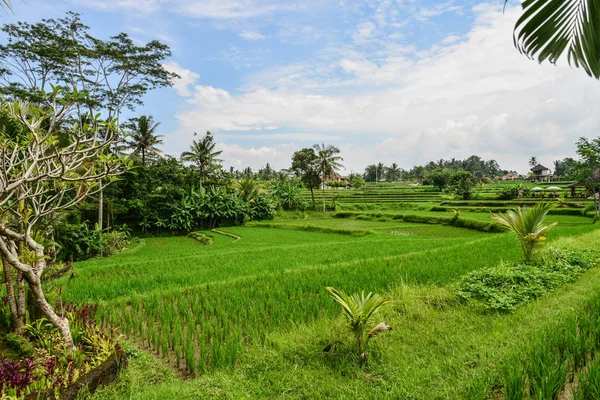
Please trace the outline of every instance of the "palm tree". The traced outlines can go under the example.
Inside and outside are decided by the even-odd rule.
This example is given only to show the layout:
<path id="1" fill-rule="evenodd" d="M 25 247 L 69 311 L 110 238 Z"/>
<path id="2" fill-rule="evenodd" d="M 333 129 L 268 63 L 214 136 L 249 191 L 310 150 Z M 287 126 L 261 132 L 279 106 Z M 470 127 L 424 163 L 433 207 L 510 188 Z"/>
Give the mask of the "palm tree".
<path id="1" fill-rule="evenodd" d="M 517 237 L 521 245 L 524 252 L 524 257 L 526 262 L 530 262 L 535 247 L 542 244 L 546 239 L 547 231 L 557 225 L 557 221 L 547 226 L 543 226 L 544 220 L 549 211 L 554 207 L 550 204 L 542 204 L 540 203 L 530 208 L 523 208 L 519 207 L 516 209 L 507 211 L 504 216 L 494 214 L 490 217 L 499 222 L 504 228 L 513 232 Z"/>
<path id="2" fill-rule="evenodd" d="M 398 173 L 400 169 L 398 165 L 396 163 L 392 163 L 390 167 L 388 167 L 388 173 L 389 173 L 391 177 L 391 181 L 394 182 L 395 180 L 396 173 Z"/>
<path id="3" fill-rule="evenodd" d="M 522 3 L 523 13 L 515 25 L 514 36 L 514 44 L 521 53 L 532 59 L 537 59 L 540 64 L 546 60 L 555 64 L 566 50 L 568 62 L 572 66 L 583 68 L 589 76 L 600 79 L 600 5 L 597 0 L 565 0 L 561 1 L 537 0 L 524 0 Z"/>
<path id="4" fill-rule="evenodd" d="M 333 174 L 340 168 L 345 168 L 338 161 L 344 161 L 342 157 L 336 155 L 340 153 L 340 149 L 332 145 L 326 145 L 323 143 L 320 145 L 316 143 L 313 147 L 317 156 L 316 166 L 317 164 L 317 173 L 322 176 L 323 206 L 323 212 L 326 212 L 325 199 L 325 183 L 327 178 Z"/>
<path id="5" fill-rule="evenodd" d="M 528 162 L 529 166 L 533 168 L 534 167 L 538 164 L 537 158 L 535 157 L 531 157 Z"/>
<path id="6" fill-rule="evenodd" d="M 130 120 L 129 128 L 132 130 L 131 140 L 127 142 L 127 146 L 129 149 L 133 149 L 133 154 L 141 154 L 142 160 L 142 165 L 146 167 L 146 155 L 150 153 L 159 156 L 163 152 L 155 146 L 162 144 L 162 140 L 158 139 L 163 135 L 155 135 L 156 130 L 160 124 L 160 122 L 154 122 L 153 117 L 151 116 L 141 116 L 141 117 Z"/>
<path id="7" fill-rule="evenodd" d="M 251 167 L 246 167 L 242 172 L 242 176 L 247 179 L 252 179 L 254 174 Z"/>
<path id="8" fill-rule="evenodd" d="M 190 147 L 190 151 L 183 152 L 181 155 L 181 161 L 186 161 L 195 163 L 198 167 L 200 171 L 200 188 L 202 188 L 203 182 L 207 168 L 214 164 L 223 161 L 215 157 L 219 156 L 223 151 L 215 151 L 216 145 L 212 134 L 207 131 L 206 135 L 199 141 L 194 140 Z"/>
<path id="9" fill-rule="evenodd" d="M 385 169 L 385 165 L 382 163 L 378 163 L 376 167 L 376 182 L 378 182 L 382 179 L 382 175 L 383 175 Z"/>
<path id="10" fill-rule="evenodd" d="M 341 305 L 346 316 L 349 330 L 353 333 L 356 339 L 358 354 L 364 359 L 366 355 L 363 351 L 369 341 L 374 335 L 383 330 L 392 330 L 390 326 L 383 322 L 371 329 L 369 333 L 365 336 L 367 324 L 373 315 L 375 314 L 384 306 L 391 303 L 391 300 L 385 299 L 378 294 L 371 293 L 365 294 L 364 290 L 361 294 L 356 293 L 351 296 L 342 291 L 331 287 L 325 287 L 330 293 L 332 298 Z"/>

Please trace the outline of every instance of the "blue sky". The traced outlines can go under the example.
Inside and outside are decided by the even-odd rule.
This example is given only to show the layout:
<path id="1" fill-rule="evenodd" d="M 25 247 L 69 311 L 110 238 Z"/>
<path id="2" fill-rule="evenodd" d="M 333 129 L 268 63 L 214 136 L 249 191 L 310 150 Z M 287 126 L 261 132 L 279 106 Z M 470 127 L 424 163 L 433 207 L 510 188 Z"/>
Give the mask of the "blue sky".
<path id="1" fill-rule="evenodd" d="M 165 152 L 176 156 L 190 146 L 194 132 L 212 131 L 220 145 L 226 166 L 257 168 L 269 162 L 277 168 L 287 168 L 292 152 L 322 141 L 340 146 L 347 171 L 362 171 L 369 162 L 397 163 L 405 168 L 439 158 L 465 158 L 473 154 L 498 160 L 503 168 L 527 171 L 527 159 L 533 155 L 549 167 L 553 160 L 574 155 L 574 142 L 581 136 L 595 137 L 600 117 L 594 105 L 600 101 L 599 85 L 582 72 L 565 66 L 539 65 L 518 54 L 512 43 L 512 28 L 520 10 L 516 1 L 502 14 L 503 0 L 482 1 L 472 0 L 423 1 L 413 0 L 194 0 L 29 0 L 24 4 L 15 0 L 15 14 L 1 16 L 6 23 L 21 20 L 33 22 L 45 17 L 59 17 L 69 10 L 80 12 L 95 36 L 104 38 L 125 31 L 139 43 L 157 39 L 169 45 L 174 55 L 165 65 L 183 77 L 173 87 L 151 92 L 135 113 L 152 115 L 161 123 Z"/>

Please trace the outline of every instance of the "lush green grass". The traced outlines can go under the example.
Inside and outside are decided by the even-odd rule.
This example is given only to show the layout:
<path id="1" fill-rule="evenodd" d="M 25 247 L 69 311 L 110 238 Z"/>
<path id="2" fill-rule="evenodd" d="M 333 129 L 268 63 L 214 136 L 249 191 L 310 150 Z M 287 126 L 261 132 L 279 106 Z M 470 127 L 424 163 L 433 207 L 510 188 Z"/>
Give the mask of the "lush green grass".
<path id="1" fill-rule="evenodd" d="M 600 269 L 594 268 L 585 273 L 583 278 L 519 309 L 513 314 L 481 313 L 457 301 L 452 287 L 396 283 L 388 294 L 394 301 L 393 306 L 377 318 L 392 325 L 394 330 L 376 338 L 371 346 L 369 363 L 364 367 L 344 349 L 339 356 L 320 353 L 324 345 L 334 340 L 348 341 L 348 337 L 343 328 L 343 319 L 334 312 L 315 321 L 285 330 L 279 330 L 261 344 L 255 344 L 242 354 L 234 366 L 217 370 L 183 382 L 167 367 L 146 354 L 137 352 L 118 384 L 105 388 L 95 395 L 94 399 L 128 398 L 132 399 L 253 398 L 323 398 L 365 399 L 380 398 L 409 399 L 469 399 L 500 398 L 505 377 L 503 365 L 528 358 L 532 353 L 532 341 L 568 326 L 574 315 L 585 315 L 595 303 L 591 300 L 600 289 Z M 577 247 L 599 246 L 600 234 L 594 231 L 575 241 Z M 591 368 L 585 384 L 588 390 L 595 371 Z"/>
<path id="2" fill-rule="evenodd" d="M 131 251 L 107 260 L 96 260 L 77 264 L 77 278 L 73 280 L 65 299 L 76 301 L 104 301 L 99 316 L 103 322 L 122 327 L 126 333 L 143 339 L 148 346 L 191 372 L 202 372 L 234 363 L 248 343 L 261 343 L 268 334 L 335 313 L 336 309 L 325 295 L 324 286 L 339 286 L 351 291 L 366 288 L 373 290 L 385 289 L 402 280 L 418 282 L 443 283 L 490 262 L 486 252 L 501 254 L 503 259 L 514 260 L 521 255 L 507 234 L 493 236 L 441 226 L 399 228 L 397 223 L 390 223 L 388 228 L 363 237 L 327 233 L 244 227 L 225 230 L 242 237 L 237 243 L 226 237 L 217 237 L 211 246 L 203 246 L 189 238 L 171 238 L 149 239 Z M 336 220 L 324 220 L 327 225 Z"/>
<path id="3" fill-rule="evenodd" d="M 121 327 L 128 334 L 141 339 L 150 348 L 193 374 L 233 364 L 249 344 L 263 342 L 266 335 L 333 314 L 336 310 L 325 295 L 324 286 L 338 286 L 350 291 L 363 289 L 384 290 L 402 281 L 424 284 L 442 284 L 453 281 L 465 273 L 503 261 L 511 262 L 520 259 L 520 251 L 510 234 L 490 234 L 438 225 L 412 224 L 395 220 L 399 214 L 356 215 L 372 220 L 325 218 L 268 222 L 268 226 L 286 229 L 272 229 L 259 226 L 227 228 L 222 231 L 237 235 L 239 240 L 212 233 L 214 242 L 207 247 L 190 238 L 166 238 L 146 239 L 129 251 L 109 259 L 95 260 L 77 264 L 76 275 L 64 297 L 67 301 L 104 303 L 98 316 L 104 323 Z M 590 219 L 569 217 L 571 225 L 564 224 L 563 232 L 580 233 L 591 229 Z M 440 212 L 421 212 L 421 215 L 440 215 Z M 558 238 L 561 230 L 551 233 Z"/>
<path id="4" fill-rule="evenodd" d="M 108 259 L 95 259 L 76 264 L 77 276 L 66 295 L 66 300 L 81 301 L 109 300 L 118 297 L 192 286 L 205 283 L 238 279 L 245 276 L 267 276 L 273 273 L 332 265 L 353 263 L 357 260 L 386 260 L 406 254 L 426 251 L 447 246 L 456 246 L 478 238 L 485 239 L 485 235 L 459 232 L 446 227 L 432 227 L 440 234 L 403 236 L 392 233 L 394 225 L 390 225 L 390 232 L 383 232 L 362 237 L 316 232 L 293 232 L 275 229 L 247 227 L 231 227 L 222 230 L 239 235 L 241 239 L 236 242 L 226 236 L 214 235 L 214 243 L 207 247 L 187 237 L 145 239 L 133 249 Z M 453 237 L 451 241 L 444 238 L 448 233 Z"/>
<path id="5" fill-rule="evenodd" d="M 171 374 L 144 353 L 137 358 L 122 385 L 107 390 L 105 396 L 141 398 L 190 398 L 205 397 L 258 398 L 273 397 L 316 398 L 320 397 L 367 398 L 384 395 L 393 398 L 471 398 L 469 390 L 490 390 L 490 379 L 499 379 L 489 366 L 517 350 L 544 320 L 525 306 L 512 317 L 482 314 L 457 302 L 452 287 L 463 275 L 481 268 L 519 261 L 523 255 L 515 239 L 508 233 L 482 233 L 493 225 L 487 210 L 475 206 L 461 211 L 458 225 L 468 229 L 445 226 L 457 215 L 451 210 L 431 211 L 431 204 L 414 202 L 409 208 L 392 203 L 386 210 L 341 212 L 336 219 L 321 213 L 286 213 L 287 218 L 222 229 L 232 237 L 210 232 L 213 242 L 207 246 L 187 237 L 147 238 L 122 254 L 106 259 L 97 259 L 75 264 L 76 275 L 63 299 L 68 301 L 101 303 L 98 319 L 111 326 L 119 326 L 130 339 L 171 365 L 199 377 L 180 386 Z M 351 292 L 360 290 L 390 292 L 397 305 L 383 317 L 394 323 L 394 331 L 377 341 L 369 367 L 364 371 L 351 356 L 325 356 L 317 351 L 331 340 L 344 338 L 337 306 L 328 297 L 325 286 L 332 286 Z M 550 242 L 584 235 L 586 244 L 600 242 L 591 219 L 576 215 L 550 215 L 547 222 L 560 222 L 550 233 Z M 159 373 L 159 386 L 136 387 L 147 377 L 145 368 Z M 513 344 L 507 332 L 512 328 L 522 336 Z M 583 295 L 564 305 L 583 307 Z M 537 313 L 549 315 L 556 311 L 542 307 Z M 600 287 L 600 277 L 588 272 L 595 280 Z M 569 299 L 571 294 L 558 290 Z"/>

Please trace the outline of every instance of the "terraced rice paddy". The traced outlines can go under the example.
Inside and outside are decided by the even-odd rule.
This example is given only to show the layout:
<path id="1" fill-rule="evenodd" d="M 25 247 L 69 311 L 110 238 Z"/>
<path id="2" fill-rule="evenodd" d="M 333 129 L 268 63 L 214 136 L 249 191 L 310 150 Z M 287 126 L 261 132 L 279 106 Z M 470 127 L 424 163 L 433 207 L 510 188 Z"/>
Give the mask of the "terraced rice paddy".
<path id="1" fill-rule="evenodd" d="M 600 273 L 590 270 L 582 280 L 588 287 L 553 294 L 509 316 L 483 314 L 457 302 L 452 287 L 462 276 L 477 269 L 521 260 L 521 249 L 509 233 L 489 233 L 475 230 L 491 222 L 489 207 L 463 206 L 459 217 L 469 229 L 443 225 L 455 215 L 453 208 L 416 202 L 410 208 L 397 202 L 386 209 L 345 211 L 330 215 L 257 222 L 243 227 L 220 228 L 221 232 L 236 235 L 239 239 L 213 232 L 203 232 L 215 238 L 208 247 L 188 237 L 145 238 L 120 255 L 76 264 L 76 275 L 63 299 L 68 301 L 101 303 L 99 318 L 106 325 L 119 327 L 134 344 L 152 353 L 160 362 L 145 356 L 133 361 L 127 387 L 117 386 L 97 395 L 98 399 L 126 396 L 132 398 L 269 398 L 273 397 L 312 398 L 328 397 L 369 398 L 388 395 L 392 398 L 494 398 L 494 388 L 502 384 L 503 375 L 491 367 L 528 350 L 527 338 L 540 333 L 548 323 L 560 324 L 572 309 L 582 310 L 588 300 L 591 286 L 600 288 Z M 365 369 L 356 364 L 358 360 L 325 356 L 319 351 L 334 338 L 345 339 L 338 306 L 327 296 L 326 285 L 352 292 L 364 290 L 385 293 L 394 300 L 394 308 L 383 316 L 394 325 L 394 331 L 384 337 L 372 349 L 374 361 Z M 581 239 L 582 246 L 600 242 L 591 218 L 575 213 L 571 215 L 548 215 L 548 222 L 560 222 L 550 234 L 550 243 Z M 182 384 L 161 363 L 198 378 Z M 144 382 L 153 377 L 149 373 L 162 375 L 155 386 Z"/>
<path id="2" fill-rule="evenodd" d="M 248 227 L 222 229 L 242 237 L 237 243 L 228 237 L 217 235 L 213 245 L 203 246 L 188 238 L 169 238 L 147 239 L 130 251 L 107 260 L 96 260 L 78 264 L 78 278 L 72 282 L 66 300 L 85 302 L 104 301 L 100 317 L 106 323 L 121 327 L 125 333 L 142 339 L 146 345 L 183 367 L 194 373 L 232 364 L 246 345 L 263 341 L 267 334 L 301 323 L 307 323 L 323 315 L 331 315 L 337 310 L 325 294 L 325 286 L 343 287 L 350 291 L 362 289 L 365 282 L 369 282 L 368 290 L 382 290 L 401 280 L 443 283 L 487 262 L 482 252 L 472 251 L 465 257 L 454 257 L 468 248 L 481 248 L 504 253 L 508 259 L 519 257 L 509 236 L 492 237 L 478 232 L 438 226 L 357 221 L 344 221 L 345 229 L 362 231 L 368 226 L 374 232 L 362 237 L 343 234 L 294 231 Z M 440 268 L 441 261 L 452 259 L 457 262 L 447 262 Z M 323 220 L 321 224 L 331 224 L 333 220 Z"/>

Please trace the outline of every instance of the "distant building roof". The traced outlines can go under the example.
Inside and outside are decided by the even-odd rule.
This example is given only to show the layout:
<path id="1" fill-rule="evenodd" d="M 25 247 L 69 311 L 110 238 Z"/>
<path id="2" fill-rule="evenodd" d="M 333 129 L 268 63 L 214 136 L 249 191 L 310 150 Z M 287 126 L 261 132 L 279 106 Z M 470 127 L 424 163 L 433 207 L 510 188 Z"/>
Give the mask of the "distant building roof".
<path id="1" fill-rule="evenodd" d="M 544 166 L 540 164 L 539 164 L 530 169 L 533 172 L 539 172 L 545 170 L 550 170 Z"/>

